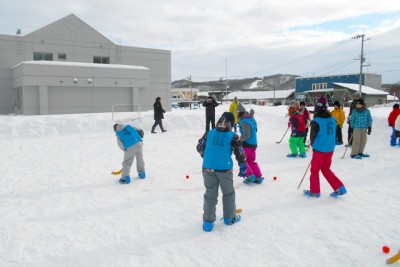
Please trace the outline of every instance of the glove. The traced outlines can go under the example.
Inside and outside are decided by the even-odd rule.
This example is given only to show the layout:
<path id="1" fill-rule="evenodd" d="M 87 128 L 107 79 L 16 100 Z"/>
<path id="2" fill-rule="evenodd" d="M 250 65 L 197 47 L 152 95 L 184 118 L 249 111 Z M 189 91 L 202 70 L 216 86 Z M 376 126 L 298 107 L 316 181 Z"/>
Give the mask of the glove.
<path id="1" fill-rule="evenodd" d="M 341 128 L 343 128 L 343 124 L 342 124 L 338 126 Z"/>
<path id="2" fill-rule="evenodd" d="M 368 127 L 367 134 L 368 135 L 372 134 L 371 133 L 371 127 Z"/>
<path id="3" fill-rule="evenodd" d="M 240 167 L 240 171 L 238 175 L 240 177 L 241 177 L 245 178 L 247 175 L 247 169 L 246 165 L 247 167 L 246 163 L 242 163 L 238 166 Z"/>
<path id="4" fill-rule="evenodd" d="M 292 131 L 291 136 L 296 136 L 297 135 L 297 131 Z"/>

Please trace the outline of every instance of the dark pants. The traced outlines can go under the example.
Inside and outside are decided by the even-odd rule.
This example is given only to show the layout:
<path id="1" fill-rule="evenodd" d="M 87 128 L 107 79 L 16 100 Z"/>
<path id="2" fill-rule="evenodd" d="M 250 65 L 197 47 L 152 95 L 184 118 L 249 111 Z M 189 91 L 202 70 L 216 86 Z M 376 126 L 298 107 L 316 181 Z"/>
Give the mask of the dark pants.
<path id="1" fill-rule="evenodd" d="M 210 122 L 211 124 L 211 129 L 214 129 L 215 127 L 215 116 L 206 116 L 206 131 L 209 131 L 210 129 Z"/>
<path id="2" fill-rule="evenodd" d="M 336 131 L 336 141 L 340 143 L 343 143 L 342 130 L 342 128 L 338 125 L 337 124 Z"/>
<path id="3" fill-rule="evenodd" d="M 351 137 L 353 133 L 353 128 L 349 127 L 351 126 L 349 124 L 348 131 L 348 144 L 351 145 L 352 145 L 352 138 Z"/>
<path id="4" fill-rule="evenodd" d="M 155 128 L 159 125 L 161 130 L 164 131 L 163 124 L 162 126 L 162 121 L 161 119 L 159 120 L 155 120 L 155 122 L 153 126 L 152 125 L 152 130 L 150 131 L 154 132 Z"/>

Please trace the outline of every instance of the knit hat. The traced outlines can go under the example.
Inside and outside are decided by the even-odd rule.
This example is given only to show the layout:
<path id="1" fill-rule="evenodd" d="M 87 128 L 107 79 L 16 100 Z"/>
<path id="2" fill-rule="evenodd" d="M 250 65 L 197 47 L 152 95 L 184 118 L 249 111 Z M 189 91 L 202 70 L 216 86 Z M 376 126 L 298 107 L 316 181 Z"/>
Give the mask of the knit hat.
<path id="1" fill-rule="evenodd" d="M 361 99 L 356 100 L 355 102 L 356 106 L 358 104 L 364 105 L 364 103 L 363 99 L 359 98 Z"/>
<path id="2" fill-rule="evenodd" d="M 237 105 L 237 111 L 236 109 L 237 113 L 245 112 L 246 110 L 244 106 L 240 103 Z"/>
<path id="3" fill-rule="evenodd" d="M 360 98 L 361 98 L 361 93 L 360 92 L 356 92 L 352 95 L 357 97 Z"/>
<path id="4" fill-rule="evenodd" d="M 300 104 L 300 106 L 305 106 L 306 105 L 304 101 L 301 101 Z"/>
<path id="5" fill-rule="evenodd" d="M 217 129 L 221 131 L 225 130 L 229 130 L 234 124 L 235 119 L 233 113 L 229 112 L 224 112 L 220 118 L 217 123 Z"/>
<path id="6" fill-rule="evenodd" d="M 340 105 L 339 101 L 335 101 L 334 104 L 334 106 L 336 106 L 340 107 Z"/>
<path id="7" fill-rule="evenodd" d="M 325 95 L 321 95 L 319 100 L 317 102 L 315 108 L 316 111 L 326 111 L 327 109 L 327 101 L 325 97 Z"/>
<path id="8" fill-rule="evenodd" d="M 399 103 L 398 105 L 397 103 L 393 105 L 393 109 L 398 109 L 399 107 Z"/>

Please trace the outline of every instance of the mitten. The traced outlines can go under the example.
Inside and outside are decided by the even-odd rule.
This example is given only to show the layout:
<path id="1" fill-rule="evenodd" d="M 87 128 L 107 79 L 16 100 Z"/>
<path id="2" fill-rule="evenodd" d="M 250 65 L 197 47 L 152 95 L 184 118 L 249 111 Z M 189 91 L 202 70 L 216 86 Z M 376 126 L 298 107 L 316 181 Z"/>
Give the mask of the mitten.
<path id="1" fill-rule="evenodd" d="M 372 134 L 371 133 L 371 127 L 368 127 L 367 134 L 368 135 Z"/>
<path id="2" fill-rule="evenodd" d="M 247 169 L 246 165 L 247 167 L 246 163 L 242 163 L 238 166 L 240 167 L 240 171 L 238 175 L 240 177 L 241 177 L 245 178 L 247 175 Z"/>
<path id="3" fill-rule="evenodd" d="M 292 131 L 291 136 L 296 136 L 297 135 L 297 131 Z"/>

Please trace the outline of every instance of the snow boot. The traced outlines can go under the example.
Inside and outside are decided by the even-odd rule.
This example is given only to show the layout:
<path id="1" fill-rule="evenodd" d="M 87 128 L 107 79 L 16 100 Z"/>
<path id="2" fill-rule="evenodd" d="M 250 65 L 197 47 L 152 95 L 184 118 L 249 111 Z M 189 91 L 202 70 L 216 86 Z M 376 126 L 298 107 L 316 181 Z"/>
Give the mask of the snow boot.
<path id="1" fill-rule="evenodd" d="M 302 158 L 306 158 L 307 156 L 307 154 L 305 153 L 301 153 L 299 156 Z"/>
<path id="2" fill-rule="evenodd" d="M 362 159 L 362 156 L 358 155 L 350 155 L 351 158 L 356 159 Z"/>
<path id="3" fill-rule="evenodd" d="M 119 183 L 124 184 L 129 184 L 130 182 L 130 177 L 128 176 L 123 177 L 125 178 L 120 178 Z"/>
<path id="4" fill-rule="evenodd" d="M 303 190 L 304 197 L 305 196 L 309 198 L 312 197 L 318 198 L 320 197 L 320 193 L 313 193 L 309 190 Z"/>
<path id="5" fill-rule="evenodd" d="M 145 179 L 146 177 L 146 176 L 145 172 L 139 172 L 138 175 L 140 179 Z"/>
<path id="6" fill-rule="evenodd" d="M 236 223 L 240 221 L 241 220 L 241 216 L 236 214 L 232 219 L 228 218 L 224 218 L 224 223 L 227 225 L 231 225 Z"/>
<path id="7" fill-rule="evenodd" d="M 211 232 L 213 229 L 213 222 L 203 221 L 203 230 L 206 232 Z"/>
<path id="8" fill-rule="evenodd" d="M 341 195 L 343 195 L 347 193 L 347 191 L 345 187 L 343 186 L 345 185 L 342 186 L 330 194 L 330 196 L 337 198 L 338 197 Z"/>
<path id="9" fill-rule="evenodd" d="M 263 182 L 264 178 L 265 177 L 259 177 L 257 178 L 256 176 L 254 183 L 259 184 L 261 184 Z"/>
<path id="10" fill-rule="evenodd" d="M 244 179 L 243 183 L 247 184 L 254 183 L 256 179 L 256 178 L 253 174 L 248 176 Z"/>
<path id="11" fill-rule="evenodd" d="M 288 154 L 287 157 L 290 158 L 294 158 L 298 156 L 298 154 Z"/>
<path id="12" fill-rule="evenodd" d="M 362 153 L 359 153 L 358 156 L 365 157 L 370 157 L 370 155 Z"/>

